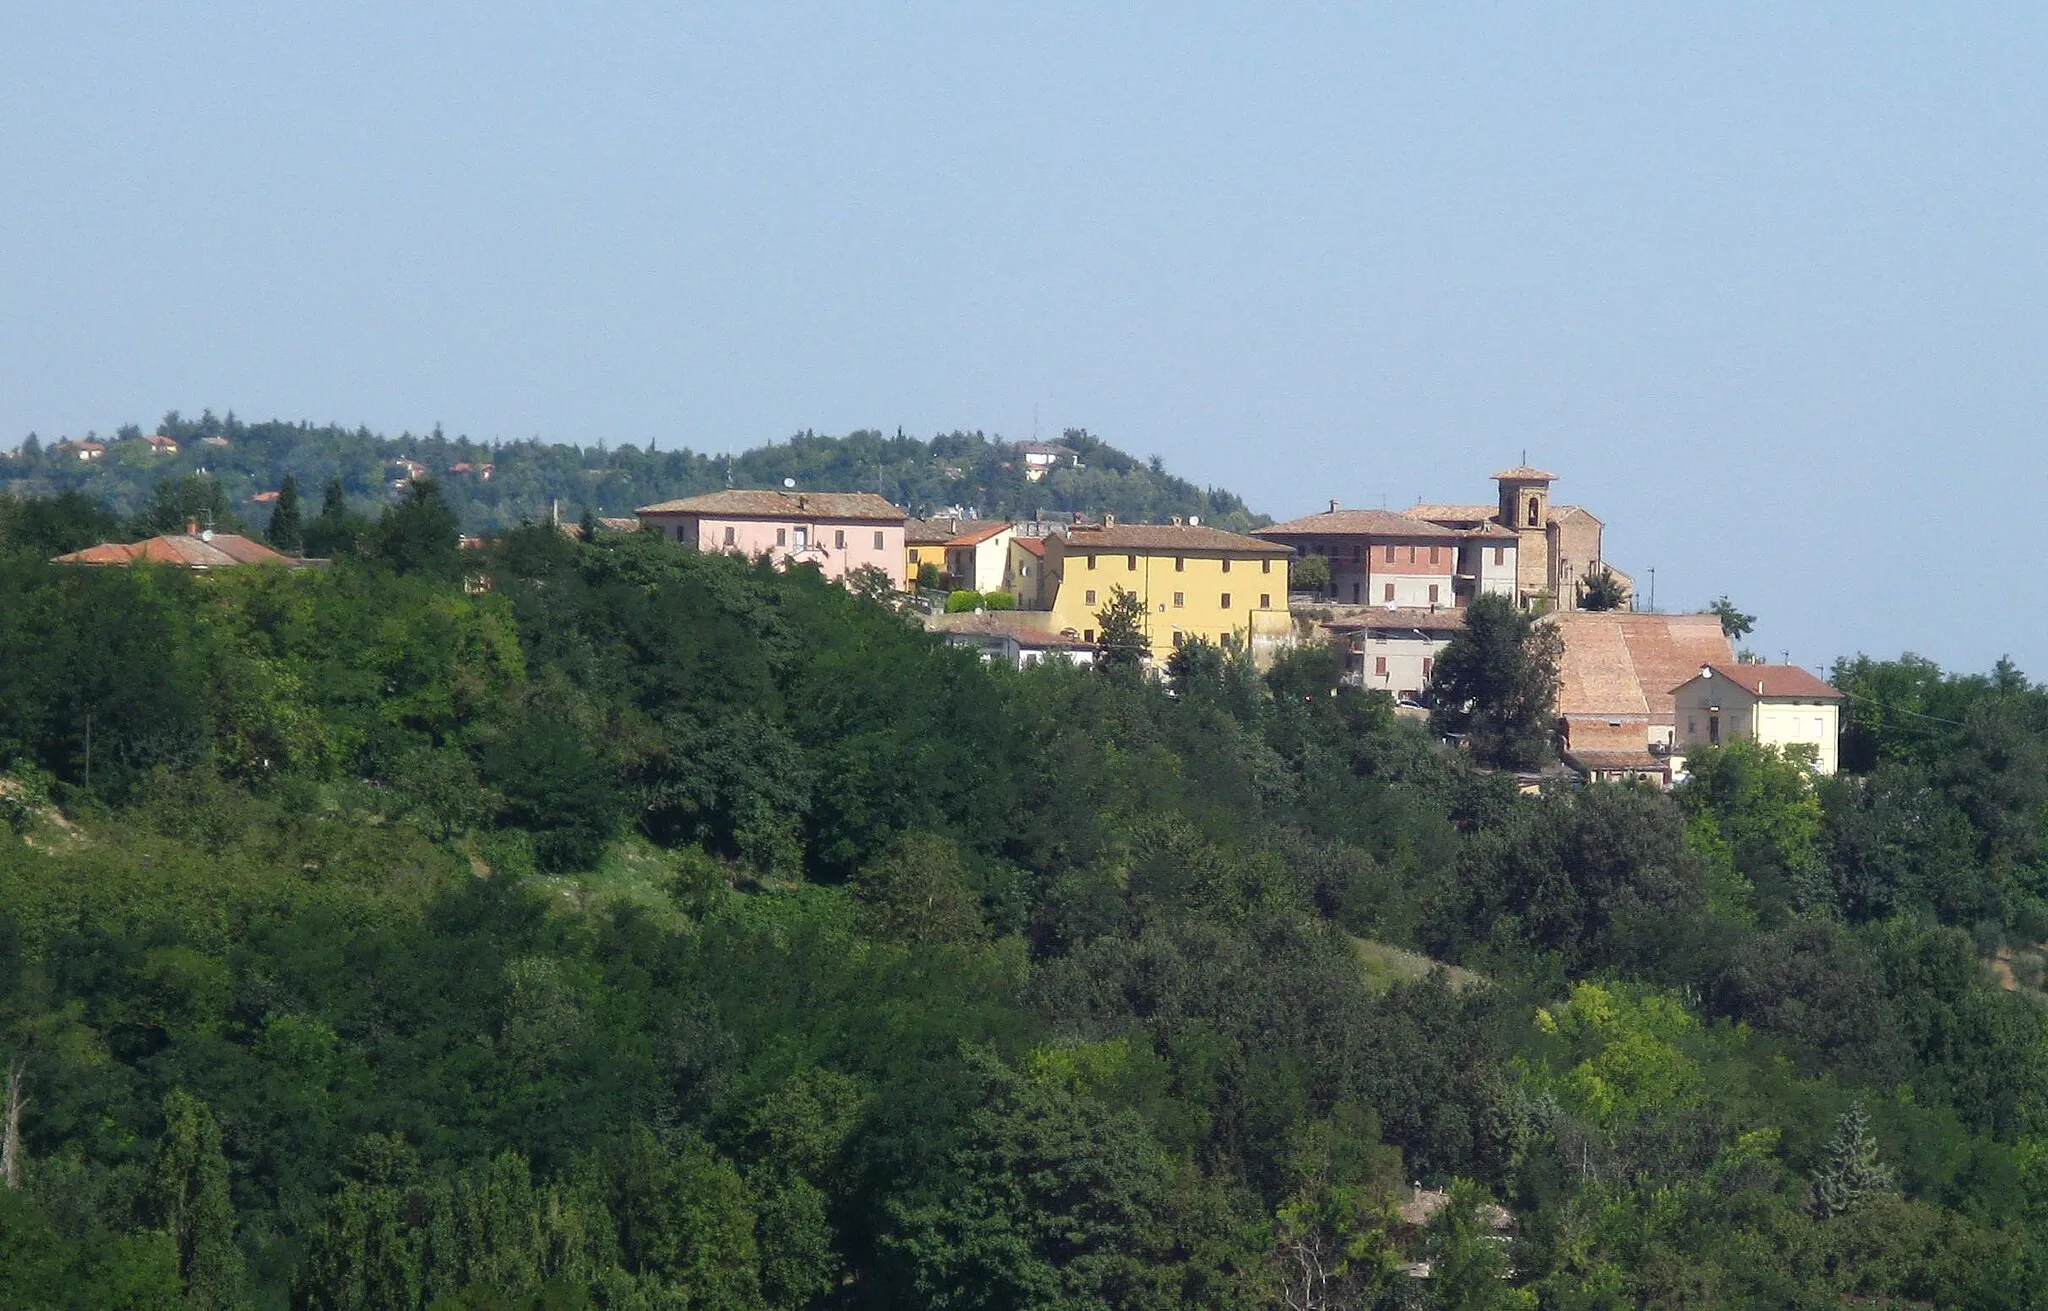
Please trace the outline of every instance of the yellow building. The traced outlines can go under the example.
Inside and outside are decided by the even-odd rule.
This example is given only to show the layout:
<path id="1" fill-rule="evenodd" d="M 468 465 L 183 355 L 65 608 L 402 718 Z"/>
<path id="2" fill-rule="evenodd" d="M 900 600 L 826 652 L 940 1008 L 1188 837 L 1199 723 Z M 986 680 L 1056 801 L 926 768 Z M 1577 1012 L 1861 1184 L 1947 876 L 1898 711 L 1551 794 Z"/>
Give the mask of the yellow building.
<path id="1" fill-rule="evenodd" d="M 1137 595 L 1144 604 L 1147 641 L 1152 658 L 1162 660 L 1180 643 L 1198 637 L 1221 645 L 1228 640 L 1258 651 L 1293 631 L 1288 609 L 1288 547 L 1221 530 L 1181 523 L 1118 526 L 1112 520 L 1100 526 L 1078 525 L 1046 539 L 1043 587 L 1054 630 L 1096 641 L 1100 613 L 1117 587 Z"/>
<path id="2" fill-rule="evenodd" d="M 1833 774 L 1838 766 L 1839 712 L 1842 694 L 1806 670 L 1790 665 L 1710 664 L 1672 692 L 1677 724 L 1673 754 L 1681 757 L 1690 746 L 1721 746 L 1738 737 L 1776 748 L 1811 748 L 1817 773 Z"/>

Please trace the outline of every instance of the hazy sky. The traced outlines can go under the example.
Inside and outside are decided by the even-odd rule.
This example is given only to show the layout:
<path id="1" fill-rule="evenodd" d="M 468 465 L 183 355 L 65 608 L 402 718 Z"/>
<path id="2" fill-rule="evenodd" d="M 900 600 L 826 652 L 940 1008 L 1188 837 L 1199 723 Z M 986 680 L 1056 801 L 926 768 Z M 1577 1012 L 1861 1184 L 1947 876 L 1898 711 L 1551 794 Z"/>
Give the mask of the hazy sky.
<path id="1" fill-rule="evenodd" d="M 1971 669 L 2006 653 L 2048 678 L 2042 423 L 2048 392 L 2048 5 L 1149 6 L 517 4 L 32 5 L 15 0 L 0 45 L 0 445 L 198 410 L 515 437 L 741 449 L 800 430 L 980 428 L 1015 438 L 1077 425 L 1285 517 L 1323 506 L 1488 499 L 1490 473 L 1527 455 L 1609 524 L 1608 555 L 1669 608 L 1695 608 L 1724 591 L 1763 617 L 1754 644 L 1816 666 L 1843 652 L 1914 650 Z"/>

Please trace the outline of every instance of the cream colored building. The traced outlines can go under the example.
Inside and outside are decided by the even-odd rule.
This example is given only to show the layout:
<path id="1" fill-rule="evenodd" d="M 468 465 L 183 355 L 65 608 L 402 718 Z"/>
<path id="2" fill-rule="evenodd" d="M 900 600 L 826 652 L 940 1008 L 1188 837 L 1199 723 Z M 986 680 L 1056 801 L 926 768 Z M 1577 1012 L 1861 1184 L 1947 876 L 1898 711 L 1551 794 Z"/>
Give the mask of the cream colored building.
<path id="1" fill-rule="evenodd" d="M 1778 748 L 1812 748 L 1817 772 L 1832 775 L 1838 767 L 1839 713 L 1843 694 L 1806 670 L 1792 665 L 1717 664 L 1702 665 L 1696 676 L 1672 690 L 1677 732 L 1673 754 L 1680 757 L 1688 747 L 1719 746 L 1739 738 Z"/>
<path id="2" fill-rule="evenodd" d="M 1630 576 L 1611 567 L 1603 558 L 1603 522 L 1584 507 L 1552 504 L 1550 487 L 1557 475 L 1525 465 L 1496 472 L 1497 494 L 1496 504 L 1419 504 L 1403 512 L 1408 517 L 1450 529 L 1469 539 L 1471 553 L 1461 556 L 1460 574 L 1481 572 L 1465 562 L 1499 561 L 1501 541 L 1512 534 L 1517 548 L 1504 554 L 1514 572 L 1513 589 L 1524 609 L 1579 610 L 1586 573 L 1606 568 L 1613 573 L 1625 596 L 1621 608 L 1628 609 L 1634 588 Z M 1488 576 L 1479 576 L 1479 591 L 1495 590 Z"/>

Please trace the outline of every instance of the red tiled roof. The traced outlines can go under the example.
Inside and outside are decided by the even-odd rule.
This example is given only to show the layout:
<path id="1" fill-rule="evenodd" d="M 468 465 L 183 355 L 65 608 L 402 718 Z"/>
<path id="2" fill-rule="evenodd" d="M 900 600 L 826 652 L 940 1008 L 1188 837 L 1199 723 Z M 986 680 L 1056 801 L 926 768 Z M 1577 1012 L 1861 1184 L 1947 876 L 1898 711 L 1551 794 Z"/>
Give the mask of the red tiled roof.
<path id="1" fill-rule="evenodd" d="M 1839 699 L 1843 694 L 1802 667 L 1788 665 L 1754 665 L 1713 663 L 1709 666 L 1714 674 L 1735 684 L 1749 694 L 1766 698 Z"/>
<path id="2" fill-rule="evenodd" d="M 1422 539 L 1448 539 L 1456 537 L 1457 533 L 1434 523 L 1392 511 L 1376 509 L 1338 509 L 1313 514 L 1257 530 L 1257 535 L 1263 537 L 1325 535 L 1367 535 Z"/>
<path id="3" fill-rule="evenodd" d="M 1464 610 L 1455 606 L 1433 610 L 1410 607 L 1386 609 L 1351 615 L 1329 621 L 1324 626 L 1334 632 L 1354 632 L 1367 629 L 1410 628 L 1428 631 L 1454 631 L 1465 626 Z"/>
<path id="4" fill-rule="evenodd" d="M 1034 556 L 1043 558 L 1045 554 L 1045 545 L 1043 539 L 1039 538 L 1018 536 L 1012 539 L 1014 544 Z"/>
<path id="5" fill-rule="evenodd" d="M 1048 628 L 1043 622 L 1023 617 L 1019 612 L 984 611 L 972 613 L 935 616 L 929 621 L 930 631 L 939 633 L 1011 638 L 1022 645 L 1044 648 L 1071 649 L 1089 648 L 1095 644 Z"/>
<path id="6" fill-rule="evenodd" d="M 272 504 L 280 498 L 281 492 L 273 489 L 256 493 L 251 499 L 252 504 Z"/>
<path id="7" fill-rule="evenodd" d="M 1441 525 L 1456 524 L 1482 525 L 1493 520 L 1498 513 L 1498 507 L 1493 505 L 1429 503 L 1419 503 L 1402 512 L 1404 516 L 1424 520 Z"/>
<path id="8" fill-rule="evenodd" d="M 237 534 L 213 533 L 194 536 L 186 534 L 164 535 L 129 544 L 107 543 L 53 558 L 52 563 L 63 564 L 129 566 L 138 563 L 164 563 L 200 570 L 248 564 L 277 564 L 297 568 L 310 562 L 281 554 L 270 547 Z"/>
<path id="9" fill-rule="evenodd" d="M 1559 668 L 1558 714 L 1571 720 L 1646 717 L 1648 722 L 1666 724 L 1674 722 L 1673 689 L 1704 665 L 1732 661 L 1733 652 L 1716 615 L 1669 615 L 1622 612 L 1558 612 L 1546 617 L 1562 634 L 1564 649 Z"/>
<path id="10" fill-rule="evenodd" d="M 964 547 L 977 545 L 994 537 L 1012 526 L 1008 521 L 988 521 L 947 540 L 946 545 L 950 547 Z"/>
<path id="11" fill-rule="evenodd" d="M 1101 526 L 1075 525 L 1062 533 L 1065 551 L 1216 551 L 1286 556 L 1293 553 L 1290 547 L 1211 527 L 1180 524 L 1119 524 Z"/>
<path id="12" fill-rule="evenodd" d="M 781 490 L 729 490 L 639 507 L 635 514 L 688 514 L 781 519 L 833 519 L 904 523 L 905 512 L 874 493 L 796 492 Z"/>

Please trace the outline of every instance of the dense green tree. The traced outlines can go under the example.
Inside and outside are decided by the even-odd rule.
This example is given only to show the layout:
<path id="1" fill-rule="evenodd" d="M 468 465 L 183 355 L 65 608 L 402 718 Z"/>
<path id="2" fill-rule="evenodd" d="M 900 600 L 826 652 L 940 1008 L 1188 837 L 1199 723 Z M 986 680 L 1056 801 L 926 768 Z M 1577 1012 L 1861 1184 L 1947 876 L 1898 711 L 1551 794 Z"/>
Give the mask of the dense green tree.
<path id="1" fill-rule="evenodd" d="M 1613 611 L 1622 608 L 1628 601 L 1627 593 L 1620 581 L 1604 563 L 1596 569 L 1589 565 L 1581 580 L 1579 600 L 1580 609 L 1593 612 Z"/>
<path id="2" fill-rule="evenodd" d="M 1434 702 L 1430 723 L 1440 732 L 1464 734 L 1474 756 L 1482 762 L 1504 768 L 1527 769 L 1540 765 L 1550 752 L 1557 687 L 1557 664 L 1562 648 L 1558 630 L 1517 609 L 1509 598 L 1490 594 L 1476 599 L 1465 609 L 1465 623 L 1437 657 L 1430 684 Z"/>
<path id="3" fill-rule="evenodd" d="M 288 473 L 284 478 L 272 511 L 265 535 L 271 545 L 286 553 L 295 553 L 303 547 L 303 527 L 299 502 L 298 481 Z"/>
<path id="4" fill-rule="evenodd" d="M 1328 593 L 1331 587 L 1332 579 L 1328 559 L 1324 556 L 1316 554 L 1304 554 L 1291 561 L 1289 565 L 1289 581 L 1292 589 L 1322 595 Z"/>
<path id="5" fill-rule="evenodd" d="M 443 497 L 439 483 L 428 477 L 411 482 L 402 501 L 385 509 L 365 540 L 365 554 L 369 559 L 400 574 L 421 574 L 448 578 L 458 571 L 459 519 Z"/>
<path id="6" fill-rule="evenodd" d="M 1719 618 L 1724 635 L 1732 641 L 1738 641 L 1754 630 L 1755 616 L 1743 613 L 1725 595 L 1718 598 L 1708 607 L 1708 611 Z"/>
<path id="7" fill-rule="evenodd" d="M 227 1163 L 223 1155 L 220 1127 L 207 1107 L 181 1090 L 175 1090 L 164 1100 L 165 1125 L 150 1178 L 149 1207 L 158 1224 L 168 1233 L 175 1248 L 187 1305 L 223 1309 L 239 1304 L 243 1279 L 242 1258 L 234 1242 L 234 1216 L 229 1194 Z"/>
<path id="8" fill-rule="evenodd" d="M 1098 627 L 1096 663 L 1110 669 L 1134 668 L 1149 654 L 1144 603 L 1138 595 L 1113 584 L 1106 604 L 1096 615 Z"/>
<path id="9" fill-rule="evenodd" d="M 1834 1137 L 1829 1141 L 1823 1161 L 1812 1174 L 1815 1212 L 1823 1219 L 1847 1213 L 1894 1189 L 1893 1172 L 1882 1161 L 1862 1104 L 1851 1105 L 1837 1119 Z"/>

